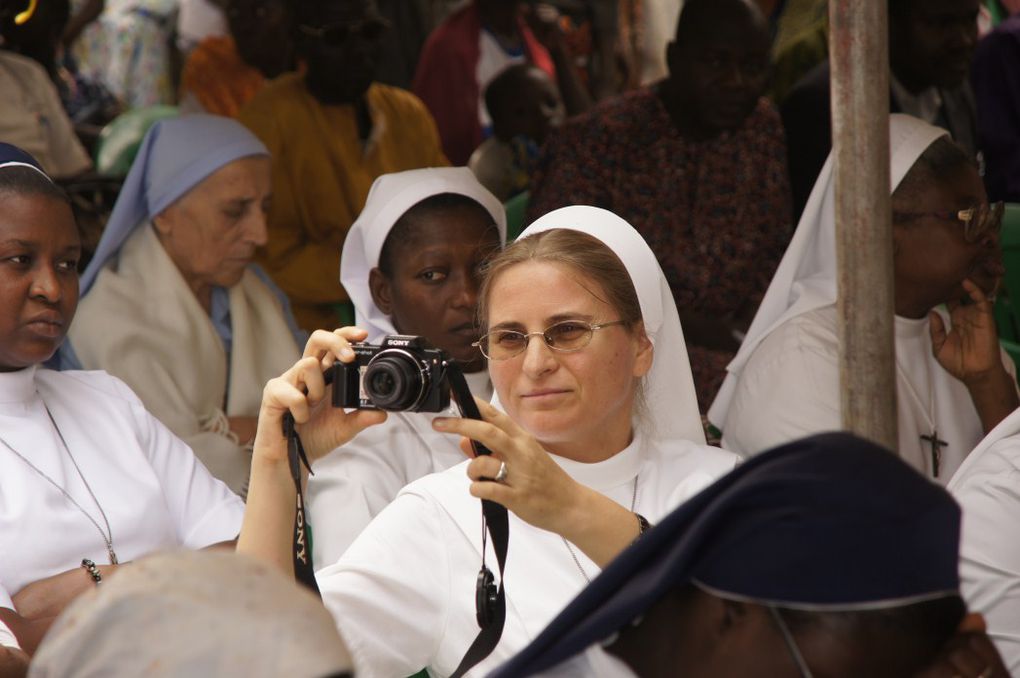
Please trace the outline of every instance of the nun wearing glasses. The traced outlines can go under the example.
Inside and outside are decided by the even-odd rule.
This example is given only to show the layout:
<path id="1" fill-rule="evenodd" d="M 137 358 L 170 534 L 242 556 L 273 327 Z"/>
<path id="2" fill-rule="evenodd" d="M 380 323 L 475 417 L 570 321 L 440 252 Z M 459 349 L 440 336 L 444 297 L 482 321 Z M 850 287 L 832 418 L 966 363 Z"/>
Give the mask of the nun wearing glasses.
<path id="1" fill-rule="evenodd" d="M 483 335 L 477 343 L 488 360 L 496 407 L 478 400 L 485 421 L 438 417 L 434 429 L 479 440 L 494 452 L 412 482 L 370 523 L 336 563 L 316 572 L 318 585 L 356 664 L 358 676 L 407 676 L 425 667 L 434 675 L 452 675 L 478 632 L 474 594 L 484 547 L 489 563 L 496 563 L 491 545 L 483 547 L 479 497 L 493 500 L 509 509 L 509 553 L 501 579 L 506 583 L 506 621 L 499 644 L 465 675 L 483 676 L 522 649 L 604 566 L 664 515 L 734 467 L 736 456 L 706 445 L 678 314 L 660 267 L 641 235 L 616 215 L 598 208 L 577 206 L 555 210 L 537 221 L 487 265 L 479 300 Z M 251 491 L 238 549 L 291 569 L 294 493 L 279 421 L 286 410 L 294 413 L 309 457 L 322 456 L 384 418 L 381 412 L 315 406 L 323 394 L 322 362 L 352 360 L 347 343 L 365 338 L 365 330 L 348 328 L 313 334 L 302 361 L 266 388 L 255 447 Z M 331 526 L 321 521 L 313 526 L 317 535 Z"/>
<path id="2" fill-rule="evenodd" d="M 910 116 L 895 114 L 890 117 L 890 143 L 894 262 L 895 346 L 899 445 L 900 456 L 928 477 L 945 484 L 982 437 L 1018 406 L 1015 367 L 998 343 L 991 302 L 1003 271 L 999 241 L 1002 204 L 990 205 L 974 160 L 941 129 Z M 820 176 L 791 243 L 709 413 L 709 419 L 723 431 L 723 447 L 746 456 L 808 434 L 841 428 L 838 356 L 836 266 L 833 165 L 831 156 Z"/>

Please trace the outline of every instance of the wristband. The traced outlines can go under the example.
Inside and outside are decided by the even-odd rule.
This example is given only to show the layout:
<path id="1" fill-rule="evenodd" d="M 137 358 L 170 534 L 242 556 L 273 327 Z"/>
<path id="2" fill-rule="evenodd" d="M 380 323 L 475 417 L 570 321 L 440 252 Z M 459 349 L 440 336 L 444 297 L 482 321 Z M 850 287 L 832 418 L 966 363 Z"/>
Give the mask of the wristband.
<path id="1" fill-rule="evenodd" d="M 96 586 L 100 585 L 102 582 L 102 577 L 98 568 L 94 562 L 88 558 L 84 558 L 81 562 L 81 567 L 86 570 L 93 580 Z"/>

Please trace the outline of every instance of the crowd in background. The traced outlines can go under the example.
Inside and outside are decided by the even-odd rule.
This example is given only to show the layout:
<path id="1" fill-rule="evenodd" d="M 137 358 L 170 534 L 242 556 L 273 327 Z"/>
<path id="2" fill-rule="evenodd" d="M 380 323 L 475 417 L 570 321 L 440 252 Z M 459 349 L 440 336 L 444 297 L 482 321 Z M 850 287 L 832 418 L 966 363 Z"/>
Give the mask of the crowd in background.
<path id="1" fill-rule="evenodd" d="M 0 650 L 0 676 L 18 675 L 57 615 L 95 582 L 120 581 L 119 564 L 172 547 L 227 546 L 291 572 L 294 501 L 315 526 L 315 579 L 337 630 L 309 619 L 308 675 L 365 675 L 454 674 L 475 633 L 475 601 L 463 595 L 476 579 L 479 496 L 507 507 L 512 533 L 502 642 L 468 674 L 530 675 L 566 660 L 576 675 L 654 675 L 679 661 L 691 672 L 751 676 L 731 655 L 734 641 L 761 651 L 760 675 L 850 675 L 878 675 L 868 661 L 888 660 L 885 675 L 994 677 L 1020 671 L 1020 559 L 1008 522 L 1020 512 L 1020 403 L 1014 362 L 1000 346 L 992 307 L 1004 276 L 1000 232 L 1006 203 L 1020 202 L 1020 0 L 888 0 L 899 466 L 842 460 L 848 449 L 869 460 L 874 448 L 850 438 L 809 436 L 841 428 L 827 1 L 821 0 L 75 0 L 0 1 L 0 201 L 0 273 L 11 330 L 0 321 L 0 422 L 0 520 Z M 398 334 L 420 335 L 458 361 L 483 410 L 485 424 L 418 414 L 321 408 L 322 368 L 351 359 L 350 344 Z M 36 675 L 69 675 L 83 642 L 66 616 L 32 665 Z M 314 474 L 296 497 L 279 422 L 287 410 L 297 417 Z M 848 554 L 822 538 L 836 526 L 862 530 L 854 574 L 839 571 Z M 903 501 L 860 498 L 860 526 L 843 520 L 872 473 Z M 760 530 L 766 540 L 815 551 L 816 559 L 784 561 L 747 536 Z M 843 658 L 819 639 L 828 614 L 838 616 L 850 649 Z M 646 653 L 665 653 L 671 617 L 689 632 L 674 658 L 649 665 Z M 689 618 L 727 623 L 744 614 L 716 649 Z M 786 502 L 796 527 L 741 522 Z M 488 444 L 497 455 L 465 461 L 460 435 Z M 118 601 L 82 599 L 71 613 L 98 618 Z M 231 569 L 227 560 L 181 560 L 191 574 Z M 786 643 L 775 658 L 759 646 L 763 627 Z M 104 660 L 126 672 L 135 664 L 113 643 Z M 833 492 L 786 480 L 789 463 Z M 260 667 L 270 676 L 294 650 L 286 644 Z M 875 641 L 884 622 L 907 630 L 884 646 Z M 36 439 L 53 448 L 49 462 L 23 453 Z M 246 576 L 280 586 L 253 563 L 238 561 Z M 230 608 L 196 612 L 230 627 Z M 923 506 L 933 518 L 926 533 L 909 509 Z M 885 609 L 895 621 L 853 616 L 862 609 Z M 586 648 L 619 631 L 608 654 Z M 901 548 L 900 568 L 873 556 Z M 656 586 L 632 591 L 628 583 L 644 575 Z M 137 596 L 153 593 L 137 569 Z M 408 559 L 425 565 L 408 581 Z M 899 520 L 895 536 L 875 526 Z M 201 661 L 224 661 L 207 647 Z M 761 564 L 739 573 L 736 560 Z"/>

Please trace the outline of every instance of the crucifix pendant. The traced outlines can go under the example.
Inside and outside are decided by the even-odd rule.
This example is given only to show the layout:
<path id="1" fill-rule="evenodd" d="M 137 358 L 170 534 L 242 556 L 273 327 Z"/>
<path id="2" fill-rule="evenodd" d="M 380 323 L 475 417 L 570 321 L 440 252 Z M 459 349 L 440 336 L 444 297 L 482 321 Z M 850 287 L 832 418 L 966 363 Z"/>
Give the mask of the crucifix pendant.
<path id="1" fill-rule="evenodd" d="M 935 478 L 939 477 L 942 453 L 941 448 L 949 446 L 947 442 L 939 439 L 937 430 L 933 430 L 931 435 L 921 435 L 920 439 L 930 444 L 931 457 L 933 469 L 933 474 Z"/>

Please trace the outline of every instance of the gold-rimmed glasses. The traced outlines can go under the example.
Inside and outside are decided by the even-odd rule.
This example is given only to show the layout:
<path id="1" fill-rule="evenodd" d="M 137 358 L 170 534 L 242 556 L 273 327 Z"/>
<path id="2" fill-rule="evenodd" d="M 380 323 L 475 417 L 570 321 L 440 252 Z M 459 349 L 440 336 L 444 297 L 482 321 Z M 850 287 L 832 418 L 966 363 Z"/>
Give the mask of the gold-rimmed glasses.
<path id="1" fill-rule="evenodd" d="M 910 212 L 898 211 L 893 211 L 893 220 L 905 220 L 926 217 L 932 217 L 952 221 L 958 221 L 963 223 L 965 239 L 972 244 L 987 234 L 1000 229 L 1004 210 L 1004 203 L 1000 201 L 991 204 L 985 203 L 979 204 L 963 210 L 953 211 Z"/>
<path id="2" fill-rule="evenodd" d="M 487 359 L 497 361 L 510 359 L 524 352 L 532 336 L 541 336 L 550 349 L 561 352 L 571 352 L 581 350 L 589 344 L 595 331 L 615 325 L 625 325 L 628 321 L 620 320 L 595 324 L 577 320 L 566 320 L 552 324 L 543 331 L 526 333 L 514 330 L 500 329 L 488 333 L 472 344 L 479 349 Z"/>

